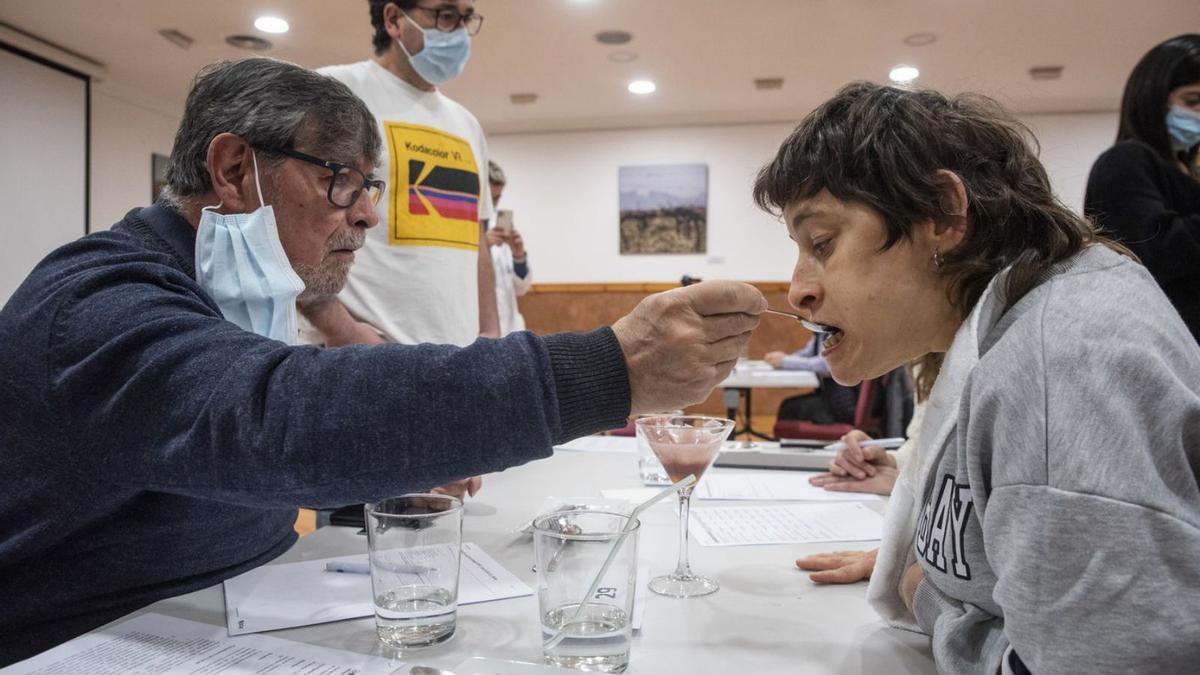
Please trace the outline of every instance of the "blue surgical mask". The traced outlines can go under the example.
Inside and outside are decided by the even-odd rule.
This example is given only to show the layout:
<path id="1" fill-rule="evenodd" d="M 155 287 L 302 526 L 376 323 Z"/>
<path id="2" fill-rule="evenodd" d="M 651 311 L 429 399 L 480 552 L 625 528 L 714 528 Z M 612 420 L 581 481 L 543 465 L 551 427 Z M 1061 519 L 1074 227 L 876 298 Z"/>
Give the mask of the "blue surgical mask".
<path id="1" fill-rule="evenodd" d="M 396 40 L 401 49 L 408 57 L 410 63 L 419 76 L 431 84 L 439 85 L 454 79 L 463 71 L 470 54 L 470 38 L 465 28 L 461 28 L 449 33 L 435 29 L 423 29 L 405 14 L 405 18 L 414 26 L 421 30 L 424 36 L 424 48 L 416 54 L 410 54 L 401 41 Z"/>
<path id="2" fill-rule="evenodd" d="M 1200 114 L 1186 107 L 1176 105 L 1171 107 L 1167 115 L 1166 122 L 1168 133 L 1171 139 L 1172 147 L 1175 151 L 1186 151 L 1200 143 Z"/>
<path id="3" fill-rule="evenodd" d="M 248 331 L 290 344 L 296 343 L 298 337 L 296 299 L 306 286 L 293 270 L 280 241 L 272 206 L 265 205 L 260 187 L 256 157 L 252 155 L 256 187 L 261 206 L 252 213 L 223 215 L 215 212 L 222 205 L 202 209 L 196 240 L 195 267 L 198 284 L 215 300 L 225 319 Z"/>

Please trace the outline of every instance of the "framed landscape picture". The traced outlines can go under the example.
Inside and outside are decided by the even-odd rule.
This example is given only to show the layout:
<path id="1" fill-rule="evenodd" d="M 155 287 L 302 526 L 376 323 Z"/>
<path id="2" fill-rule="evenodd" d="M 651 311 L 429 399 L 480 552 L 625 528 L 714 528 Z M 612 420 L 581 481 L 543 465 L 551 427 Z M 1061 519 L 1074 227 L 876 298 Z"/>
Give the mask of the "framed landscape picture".
<path id="1" fill-rule="evenodd" d="M 704 164 L 673 165 L 624 166 L 619 168 L 619 217 L 620 254 L 706 254 L 708 166 Z"/>

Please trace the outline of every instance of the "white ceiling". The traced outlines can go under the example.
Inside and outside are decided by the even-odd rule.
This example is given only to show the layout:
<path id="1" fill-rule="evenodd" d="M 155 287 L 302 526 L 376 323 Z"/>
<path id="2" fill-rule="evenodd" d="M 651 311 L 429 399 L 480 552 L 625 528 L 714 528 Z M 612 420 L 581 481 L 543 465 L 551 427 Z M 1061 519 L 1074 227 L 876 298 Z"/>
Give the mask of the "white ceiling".
<path id="1" fill-rule="evenodd" d="M 1179 33 L 1200 31 L 1200 0 L 477 0 L 477 11 L 487 17 L 465 74 L 444 90 L 472 110 L 490 133 L 670 125 L 795 121 L 848 80 L 884 81 L 891 66 L 904 62 L 921 68 L 919 84 L 948 91 L 975 90 L 993 95 L 1022 113 L 1116 110 L 1125 78 L 1139 56 L 1156 43 Z M 205 62 L 247 54 L 224 44 L 225 35 L 253 33 L 252 20 L 262 14 L 280 15 L 292 22 L 290 33 L 267 37 L 277 45 L 268 54 L 309 66 L 356 61 L 369 57 L 371 30 L 364 0 L 0 0 L 0 21 L 59 44 L 106 65 L 104 87 L 171 113 L 179 112 L 191 77 Z M 616 48 L 596 43 L 594 33 L 608 28 L 630 31 L 633 42 Z M 182 51 L 156 34 L 163 28 L 175 28 L 196 39 L 190 50 Z M 628 94 L 625 85 L 639 76 L 656 80 L 659 92 L 645 98 Z M 1064 65 L 1063 79 L 1043 83 L 1029 79 L 1029 67 Z M 751 84 L 755 77 L 786 77 L 782 91 L 756 91 Z M 938 41 L 925 47 L 907 47 L 902 38 L 916 32 L 935 32 Z M 535 91 L 541 98 L 533 105 L 512 105 L 509 94 Z M 635 50 L 637 61 L 621 64 L 607 59 L 614 50 Z"/>

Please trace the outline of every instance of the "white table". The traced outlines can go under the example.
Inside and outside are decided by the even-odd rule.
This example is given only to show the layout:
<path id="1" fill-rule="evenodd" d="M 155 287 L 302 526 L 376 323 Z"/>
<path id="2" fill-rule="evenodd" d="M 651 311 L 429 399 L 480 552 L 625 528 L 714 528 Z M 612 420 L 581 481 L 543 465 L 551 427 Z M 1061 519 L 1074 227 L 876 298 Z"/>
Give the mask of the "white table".
<path id="1" fill-rule="evenodd" d="M 725 403 L 730 418 L 735 419 L 739 407 L 745 407 L 745 426 L 732 432 L 734 436 L 745 433 L 768 440 L 776 440 L 772 435 L 755 431 L 752 426 L 752 389 L 757 388 L 805 388 L 810 389 L 819 387 L 819 378 L 811 371 L 776 370 L 764 361 L 758 360 L 740 361 L 731 373 L 719 386 L 726 390 Z"/>
<path id="2" fill-rule="evenodd" d="M 708 597 L 684 600 L 648 595 L 643 632 L 633 640 L 630 673 L 642 675 L 672 673 L 934 673 L 927 637 L 886 627 L 865 602 L 865 585 L 817 586 L 792 564 L 796 556 L 833 549 L 872 548 L 874 543 L 706 548 L 693 543 L 690 558 L 695 571 L 716 577 L 722 590 Z M 485 477 L 483 490 L 466 504 L 463 540 L 477 543 L 529 585 L 536 588 L 531 538 L 509 533 L 523 518 L 532 517 L 546 497 L 599 497 L 600 488 L 638 487 L 636 456 L 630 454 L 558 452 L 553 458 Z M 449 642 L 416 653 L 404 661 L 449 668 L 474 655 L 533 662 L 541 661 L 536 597 L 530 597 L 459 607 L 457 633 Z M 385 654 L 375 635 L 373 617 L 268 633 L 277 637 L 365 653 Z M 677 519 L 674 506 L 660 504 L 643 513 L 639 555 L 649 559 L 652 576 L 672 570 L 676 559 Z M 354 528 L 326 527 L 304 538 L 274 563 L 290 562 L 366 551 L 366 541 Z M 224 626 L 225 618 L 221 585 L 156 603 L 143 610 Z"/>

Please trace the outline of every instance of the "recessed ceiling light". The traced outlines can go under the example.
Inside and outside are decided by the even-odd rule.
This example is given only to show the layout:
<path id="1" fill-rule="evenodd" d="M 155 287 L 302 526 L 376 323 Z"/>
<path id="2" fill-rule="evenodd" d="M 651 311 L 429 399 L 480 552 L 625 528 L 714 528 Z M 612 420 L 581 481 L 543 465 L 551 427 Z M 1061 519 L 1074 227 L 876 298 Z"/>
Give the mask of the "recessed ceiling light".
<path id="1" fill-rule="evenodd" d="M 930 32 L 917 32 L 903 38 L 903 43 L 910 46 L 925 46 L 934 43 L 937 39 L 937 35 Z"/>
<path id="2" fill-rule="evenodd" d="M 532 92 L 525 92 L 523 93 L 518 93 L 510 94 L 510 101 L 514 104 L 531 104 L 537 101 L 538 95 Z"/>
<path id="3" fill-rule="evenodd" d="M 629 83 L 628 90 L 632 93 L 642 95 L 653 93 L 656 89 L 656 86 L 654 82 L 647 80 L 636 80 Z"/>
<path id="4" fill-rule="evenodd" d="M 754 80 L 754 86 L 760 90 L 774 90 L 781 89 L 785 80 L 780 77 L 769 77 L 767 78 L 758 78 Z"/>
<path id="5" fill-rule="evenodd" d="M 230 45 L 237 48 L 254 51 L 260 51 L 272 48 L 272 43 L 260 37 L 248 35 L 232 35 L 226 37 L 225 41 Z"/>
<path id="6" fill-rule="evenodd" d="M 605 30 L 595 34 L 596 41 L 602 44 L 609 45 L 616 45 L 625 44 L 631 41 L 633 37 L 630 32 L 619 30 Z"/>
<path id="7" fill-rule="evenodd" d="M 905 65 L 898 65 L 890 70 L 889 77 L 895 84 L 907 84 L 912 82 L 917 79 L 919 75 L 919 71 L 916 67 Z"/>
<path id="8" fill-rule="evenodd" d="M 173 44 L 183 49 L 189 49 L 194 42 L 193 38 L 175 29 L 164 29 L 159 31 L 159 34 Z"/>
<path id="9" fill-rule="evenodd" d="M 279 17 L 263 16 L 255 20 L 254 25 L 257 29 L 267 33 L 276 34 L 286 33 L 290 27 L 287 21 Z"/>
<path id="10" fill-rule="evenodd" d="M 620 50 L 612 52 L 608 56 L 608 60 L 618 63 L 629 63 L 635 61 L 638 57 L 638 53 L 631 51 Z"/>

